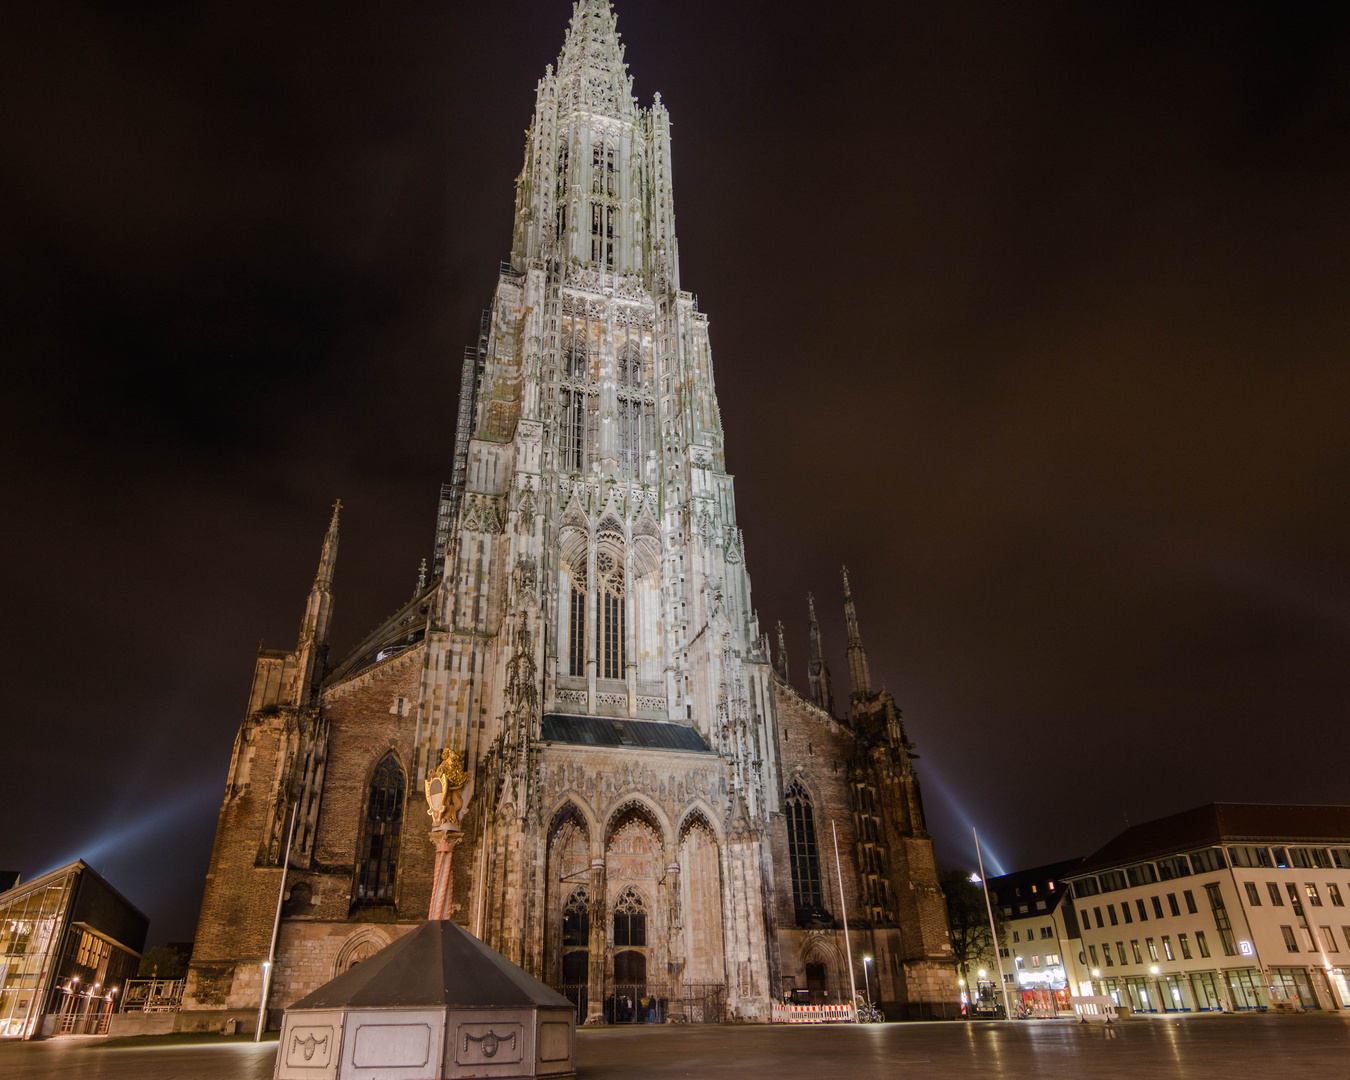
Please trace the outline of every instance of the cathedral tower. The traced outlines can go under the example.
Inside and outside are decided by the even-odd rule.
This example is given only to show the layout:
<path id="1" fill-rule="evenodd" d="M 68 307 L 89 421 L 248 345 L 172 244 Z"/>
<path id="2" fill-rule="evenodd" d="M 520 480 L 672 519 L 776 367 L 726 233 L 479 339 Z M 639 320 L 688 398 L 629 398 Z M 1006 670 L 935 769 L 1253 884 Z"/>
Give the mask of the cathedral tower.
<path id="1" fill-rule="evenodd" d="M 431 855 L 422 782 L 447 748 L 462 755 L 467 776 L 450 903 L 451 918 L 576 1001 L 581 1020 L 618 1022 L 634 1000 L 655 997 L 672 1016 L 762 1019 L 804 957 L 782 922 L 795 924 L 796 836 L 802 875 L 817 875 L 806 911 L 839 973 L 838 908 L 826 902 L 818 863 L 824 840 L 792 833 L 785 812 L 815 797 L 820 808 L 849 806 L 850 727 L 833 720 L 828 673 L 813 635 L 814 722 L 835 726 L 835 771 L 787 770 L 778 711 L 788 689 L 786 658 L 776 674 L 753 606 L 713 376 L 708 317 L 680 286 L 669 117 L 658 94 L 647 107 L 635 100 L 612 10 L 605 0 L 577 2 L 560 56 L 539 81 L 517 189 L 511 252 L 463 365 L 451 481 L 441 491 L 431 564 L 414 597 L 324 675 L 320 692 L 288 712 L 261 698 L 251 703 L 239 742 L 254 784 L 228 788 L 201 931 L 213 943 L 189 978 L 187 1011 L 216 1018 L 248 1002 L 255 942 L 229 953 L 227 925 L 267 923 L 279 880 L 276 839 L 245 861 L 246 831 L 300 806 L 276 972 L 279 1008 L 427 916 Z M 331 606 L 331 572 L 321 569 L 304 623 L 318 644 Z M 852 855 L 856 824 L 840 820 L 850 904 L 864 888 Z M 939 943 L 916 931 L 905 955 L 941 961 Z M 909 990 L 897 955 L 893 993 L 906 1003 L 931 1000 Z M 256 732 L 310 731 L 291 749 Z M 266 813 L 250 816 L 264 774 L 270 779 Z"/>

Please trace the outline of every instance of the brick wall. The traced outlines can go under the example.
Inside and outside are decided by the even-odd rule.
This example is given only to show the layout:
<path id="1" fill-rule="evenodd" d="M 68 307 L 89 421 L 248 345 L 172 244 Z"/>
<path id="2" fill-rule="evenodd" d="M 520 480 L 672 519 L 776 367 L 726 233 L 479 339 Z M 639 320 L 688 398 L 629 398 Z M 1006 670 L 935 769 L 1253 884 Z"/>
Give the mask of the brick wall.
<path id="1" fill-rule="evenodd" d="M 341 687 L 323 702 L 322 713 L 329 723 L 327 758 L 312 858 L 292 859 L 269 1005 L 278 1011 L 333 977 L 343 946 L 378 929 L 380 943 L 391 941 L 425 919 L 429 907 L 434 854 L 429 838 L 430 821 L 423 792 L 413 786 L 412 762 L 416 704 L 423 650 L 411 649 Z M 232 775 L 248 778 L 221 810 L 179 1027 L 184 1030 L 209 1028 L 232 1016 L 250 1025 L 260 997 L 262 963 L 268 954 L 282 869 L 259 864 L 286 725 L 295 723 L 298 709 L 260 709 L 241 726 Z M 391 749 L 404 769 L 407 783 L 400 841 L 395 904 L 354 904 L 356 875 L 369 780 L 377 764 Z M 289 899 L 301 882 L 310 888 L 310 902 L 302 909 Z M 395 705 L 400 696 L 405 701 L 402 716 Z"/>
<path id="2" fill-rule="evenodd" d="M 852 854 L 854 842 L 853 812 L 849 797 L 847 771 L 854 747 L 852 732 L 776 678 L 774 683 L 783 792 L 799 779 L 811 797 L 826 906 L 836 920 L 842 918 L 831 821 L 837 826 L 844 884 L 844 900 L 850 912 L 858 912 L 859 882 Z M 777 814 L 771 832 L 779 926 L 796 926 L 785 817 Z"/>

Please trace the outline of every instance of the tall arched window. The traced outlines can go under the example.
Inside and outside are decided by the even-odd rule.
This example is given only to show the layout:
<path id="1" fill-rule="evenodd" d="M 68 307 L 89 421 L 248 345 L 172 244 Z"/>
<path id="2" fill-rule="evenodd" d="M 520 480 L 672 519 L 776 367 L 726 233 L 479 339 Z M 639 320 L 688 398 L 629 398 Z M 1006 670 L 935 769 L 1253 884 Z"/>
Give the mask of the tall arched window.
<path id="1" fill-rule="evenodd" d="M 814 911 L 823 908 L 820 868 L 815 834 L 813 811 L 809 796 L 799 781 L 794 781 L 785 796 L 789 854 L 794 901 L 798 912 Z"/>
<path id="2" fill-rule="evenodd" d="M 646 923 L 647 917 L 645 905 L 639 893 L 631 886 L 623 890 L 616 901 L 614 908 L 613 935 L 612 944 L 616 947 L 645 947 L 647 943 L 646 938 Z"/>
<path id="3" fill-rule="evenodd" d="M 564 384 L 560 390 L 559 445 L 562 469 L 572 472 L 584 472 L 596 452 L 598 394 L 591 378 L 591 358 L 588 327 L 585 318 L 578 318 L 563 338 L 562 357 L 562 373 Z"/>
<path id="4" fill-rule="evenodd" d="M 573 567 L 570 577 L 568 673 L 573 676 L 584 676 L 586 672 L 586 614 L 587 596 L 586 575 L 584 566 Z"/>
<path id="5" fill-rule="evenodd" d="M 571 893 L 563 909 L 562 942 L 564 948 L 587 948 L 589 941 L 589 899 L 587 889 L 583 887 L 575 890 Z"/>
<path id="6" fill-rule="evenodd" d="M 601 678 L 622 680 L 625 676 L 625 628 L 624 569 L 621 561 L 612 551 L 602 550 L 597 555 L 597 567 L 601 605 Z"/>
<path id="7" fill-rule="evenodd" d="M 373 774 L 368 792 L 356 897 L 362 900 L 392 901 L 394 897 L 405 788 L 405 776 L 395 756 L 390 752 L 380 761 Z"/>
<path id="8" fill-rule="evenodd" d="M 625 327 L 616 351 L 617 413 L 618 454 L 621 478 L 632 480 L 642 480 L 642 464 L 644 449 L 648 444 L 654 445 L 653 431 L 654 419 L 653 403 L 647 399 L 644 357 L 640 336 L 631 327 Z"/>
<path id="9" fill-rule="evenodd" d="M 560 239 L 566 234 L 566 218 L 568 187 L 569 153 L 568 141 L 565 137 L 561 142 L 558 151 L 555 194 L 557 234 Z"/>

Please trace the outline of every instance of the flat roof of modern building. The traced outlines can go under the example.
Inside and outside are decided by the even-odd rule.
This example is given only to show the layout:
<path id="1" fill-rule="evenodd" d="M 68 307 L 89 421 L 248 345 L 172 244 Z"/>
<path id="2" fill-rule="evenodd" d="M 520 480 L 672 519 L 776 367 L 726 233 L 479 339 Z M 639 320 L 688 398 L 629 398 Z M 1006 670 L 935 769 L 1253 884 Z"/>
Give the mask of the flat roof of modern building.
<path id="1" fill-rule="evenodd" d="M 1231 803 L 1213 803 L 1129 827 L 1087 858 L 1067 876 L 1071 877 L 1195 849 L 1230 844 L 1304 844 L 1313 845 L 1350 844 L 1350 806 Z"/>

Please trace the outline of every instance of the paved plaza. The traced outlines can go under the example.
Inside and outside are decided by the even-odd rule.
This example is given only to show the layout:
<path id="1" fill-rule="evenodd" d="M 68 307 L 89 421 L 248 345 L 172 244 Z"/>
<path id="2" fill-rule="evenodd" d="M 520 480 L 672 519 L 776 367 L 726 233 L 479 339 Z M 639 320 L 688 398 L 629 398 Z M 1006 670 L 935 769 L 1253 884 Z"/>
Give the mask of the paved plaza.
<path id="1" fill-rule="evenodd" d="M 837 1077 L 859 1080 L 905 1077 L 969 1080 L 973 1077 L 1035 1077 L 1050 1080 L 1176 1078 L 1218 1080 L 1345 1075 L 1350 1057 L 1350 1019 L 1338 1015 L 1181 1017 L 1123 1021 L 1109 1027 L 1060 1021 L 895 1024 L 860 1026 L 729 1026 L 592 1029 L 578 1033 L 578 1076 L 584 1080 L 615 1080 L 631 1078 L 740 1078 L 752 1073 L 776 1077 Z M 7 1080 L 68 1077 L 84 1080 L 259 1080 L 271 1077 L 276 1040 L 257 1046 L 246 1040 L 169 1037 L 99 1042 L 0 1043 L 0 1076 Z"/>

